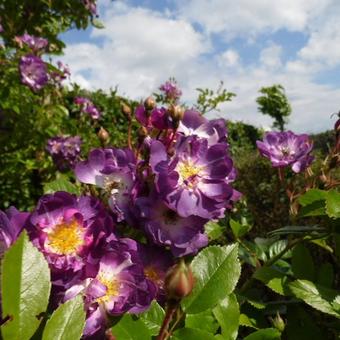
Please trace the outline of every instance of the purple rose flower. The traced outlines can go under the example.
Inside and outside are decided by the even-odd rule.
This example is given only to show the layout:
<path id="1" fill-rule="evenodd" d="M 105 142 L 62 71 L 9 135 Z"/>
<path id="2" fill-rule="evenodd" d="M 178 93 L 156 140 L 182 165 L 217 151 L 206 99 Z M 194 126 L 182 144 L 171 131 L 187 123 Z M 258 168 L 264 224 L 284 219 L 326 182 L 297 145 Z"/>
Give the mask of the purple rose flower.
<path id="1" fill-rule="evenodd" d="M 222 217 L 227 206 L 229 205 L 234 193 L 233 189 L 229 184 L 232 179 L 228 177 L 233 174 L 233 163 L 227 152 L 227 147 L 226 143 L 218 143 L 210 146 L 207 139 L 198 138 L 197 136 L 181 137 L 177 143 L 172 157 L 168 156 L 164 145 L 158 141 L 153 141 L 151 147 L 150 160 L 150 164 L 155 176 L 155 182 L 157 190 L 170 208 L 178 212 L 179 216 L 186 217 L 193 215 L 208 219 Z"/>
<path id="2" fill-rule="evenodd" d="M 54 281 L 61 276 L 80 271 L 85 266 L 88 256 L 95 244 L 99 242 L 101 238 L 106 238 L 114 232 L 113 221 L 106 211 L 103 205 L 96 198 L 89 196 L 84 196 L 78 197 L 65 192 L 57 192 L 53 194 L 45 195 L 40 199 L 36 208 L 32 214 L 27 228 L 31 239 L 33 243 L 45 256 L 52 270 L 52 274 L 55 274 Z"/>
<path id="3" fill-rule="evenodd" d="M 101 115 L 101 113 L 98 108 L 94 105 L 92 101 L 87 98 L 81 97 L 77 97 L 74 99 L 74 103 L 77 105 L 81 106 L 81 112 L 88 114 L 92 119 L 99 119 Z"/>
<path id="4" fill-rule="evenodd" d="M 80 154 L 82 142 L 80 136 L 68 137 L 62 137 L 58 136 L 49 139 L 47 143 L 46 149 L 52 157 L 55 164 L 60 171 L 65 171 L 69 169 L 74 167 L 79 158 Z"/>
<path id="5" fill-rule="evenodd" d="M 16 40 L 19 44 L 20 45 L 24 44 L 34 51 L 35 52 L 39 52 L 37 51 L 44 50 L 48 45 L 48 40 L 44 38 L 38 37 L 33 36 L 26 33 L 24 35 L 17 37 L 16 36 Z"/>
<path id="6" fill-rule="evenodd" d="M 22 230 L 23 229 L 29 215 L 29 213 L 25 212 L 19 212 L 15 207 L 11 207 L 4 212 L 0 210 L 0 258 L 2 258 L 4 251 L 8 249 L 17 239 Z"/>
<path id="7" fill-rule="evenodd" d="M 128 149 L 122 149 L 108 148 L 106 149 L 95 149 L 90 152 L 88 160 L 78 163 L 75 168 L 75 173 L 78 180 L 83 183 L 95 185 L 105 190 L 109 196 L 109 204 L 114 213 L 116 214 L 118 221 L 123 220 L 129 208 L 134 186 L 136 161 L 132 150 Z"/>
<path id="8" fill-rule="evenodd" d="M 261 155 L 267 158 L 271 161 L 273 167 L 282 167 L 291 166 L 292 170 L 296 173 L 303 171 L 310 165 L 314 158 L 310 153 L 312 152 L 313 145 L 307 134 L 297 135 L 290 131 L 284 132 L 269 132 L 265 134 L 263 141 L 257 141 L 256 143 Z"/>
<path id="9" fill-rule="evenodd" d="M 58 61 L 57 64 L 59 71 L 55 71 L 50 73 L 51 80 L 52 78 L 56 84 L 60 86 L 61 82 L 71 75 L 69 67 L 61 62 L 62 61 Z"/>
<path id="10" fill-rule="evenodd" d="M 136 108 L 135 112 L 135 116 L 138 122 L 145 127 L 149 129 L 155 128 L 161 130 L 168 129 L 172 129 L 173 127 L 172 120 L 168 112 L 164 107 L 160 108 L 154 108 L 150 113 L 145 109 L 144 105 L 140 105 Z"/>
<path id="11" fill-rule="evenodd" d="M 96 0 L 83 0 L 83 3 L 85 7 L 91 14 L 96 16 L 97 15 L 98 15 L 97 11 L 97 7 Z"/>
<path id="12" fill-rule="evenodd" d="M 149 284 L 145 277 L 142 266 L 140 265 L 136 251 L 136 242 L 129 239 L 121 239 L 123 240 L 110 242 L 109 249 L 105 249 L 93 275 L 73 286 L 66 291 L 64 300 L 68 300 L 81 292 L 85 297 L 85 307 L 87 314 L 86 323 L 83 336 L 86 338 L 91 337 L 101 339 L 108 324 L 108 317 L 121 315 L 125 313 L 139 313 L 148 308 L 154 296 L 149 289 Z"/>
<path id="13" fill-rule="evenodd" d="M 140 222 L 143 226 L 144 230 L 151 241 L 158 245 L 170 247 L 172 254 L 177 257 L 196 253 L 201 248 L 207 245 L 208 240 L 204 233 L 204 225 L 207 221 L 207 220 L 197 216 L 192 216 L 182 217 L 175 211 L 167 207 L 156 195 L 152 195 L 150 198 L 143 197 L 136 199 L 136 205 L 139 209 L 140 213 Z"/>
<path id="14" fill-rule="evenodd" d="M 48 81 L 47 70 L 46 64 L 40 59 L 42 58 L 32 55 L 21 56 L 20 60 L 19 67 L 21 78 L 22 83 L 30 87 L 33 91 L 37 91 L 44 87 Z"/>
<path id="15" fill-rule="evenodd" d="M 159 88 L 163 93 L 166 99 L 170 101 L 177 101 L 180 97 L 182 94 L 182 92 L 178 86 L 177 82 L 173 79 L 170 79 L 160 86 Z"/>
<path id="16" fill-rule="evenodd" d="M 164 285 L 166 273 L 173 264 L 173 259 L 170 253 L 160 248 L 153 246 L 149 245 L 137 244 L 137 252 L 143 266 L 144 273 L 151 286 L 149 290 L 154 293 L 152 295 L 156 296 L 157 301 L 163 304 L 165 301 L 165 290 Z"/>
<path id="17" fill-rule="evenodd" d="M 204 138 L 208 140 L 209 145 L 215 144 L 221 142 L 226 142 L 227 135 L 226 124 L 225 119 L 220 119 L 208 120 L 204 117 L 197 111 L 193 109 L 191 109 L 184 112 L 183 118 L 180 122 L 177 132 L 185 136 L 196 136 L 200 138 Z"/>

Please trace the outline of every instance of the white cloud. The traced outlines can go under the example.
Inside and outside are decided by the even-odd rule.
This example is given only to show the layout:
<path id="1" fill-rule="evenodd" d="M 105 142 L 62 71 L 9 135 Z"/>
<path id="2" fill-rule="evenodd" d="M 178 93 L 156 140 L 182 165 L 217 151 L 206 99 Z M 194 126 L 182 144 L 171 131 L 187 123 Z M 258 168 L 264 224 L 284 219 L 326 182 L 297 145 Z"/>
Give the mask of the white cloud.
<path id="1" fill-rule="evenodd" d="M 223 106 L 221 111 L 210 115 L 239 120 L 268 127 L 272 122 L 270 118 L 257 112 L 256 99 L 260 87 L 280 83 L 286 88 L 287 94 L 292 103 L 293 113 L 288 127 L 299 132 L 321 131 L 333 127 L 329 115 L 339 109 L 340 90 L 334 88 L 330 85 L 320 85 L 315 82 L 314 76 L 326 66 L 334 65 L 339 61 L 337 49 L 340 44 L 329 51 L 332 39 L 337 39 L 338 29 L 335 24 L 337 15 L 331 8 L 327 8 L 329 0 L 279 0 L 275 1 L 255 0 L 224 1 L 220 0 L 198 0 L 179 3 L 181 16 L 177 16 L 165 9 L 164 13 L 138 7 L 131 7 L 119 1 L 112 3 L 107 0 L 103 0 L 104 15 L 101 19 L 105 25 L 105 30 L 94 30 L 88 43 L 73 43 L 66 47 L 64 61 L 70 65 L 74 80 L 78 81 L 83 87 L 102 88 L 106 89 L 119 85 L 119 93 L 137 99 L 150 95 L 164 81 L 170 76 L 175 76 L 183 90 L 183 99 L 188 103 L 193 103 L 197 95 L 195 89 L 199 87 L 216 89 L 221 79 L 229 90 L 236 93 L 237 97 Z M 276 43 L 267 41 L 257 60 L 245 64 L 242 54 L 232 45 L 226 46 L 219 54 L 215 53 L 208 32 L 218 33 L 221 39 L 226 36 L 243 36 L 251 33 L 256 42 L 257 34 L 264 31 L 272 32 L 282 28 L 302 31 L 310 37 L 295 59 L 285 62 L 282 57 L 283 47 Z M 194 28 L 193 23 L 200 20 L 205 28 L 205 33 Z M 327 37 L 327 44 L 320 48 L 317 41 L 324 41 Z"/>
<path id="2" fill-rule="evenodd" d="M 190 21 L 200 24 L 207 33 L 222 33 L 231 38 L 240 35 L 249 36 L 253 36 L 265 31 L 273 32 L 283 28 L 292 31 L 300 31 L 304 30 L 311 19 L 319 15 L 327 6 L 332 0 L 277 0 L 275 1 L 269 0 L 190 0 L 185 2 L 178 0 L 177 3 L 179 12 L 182 16 Z"/>

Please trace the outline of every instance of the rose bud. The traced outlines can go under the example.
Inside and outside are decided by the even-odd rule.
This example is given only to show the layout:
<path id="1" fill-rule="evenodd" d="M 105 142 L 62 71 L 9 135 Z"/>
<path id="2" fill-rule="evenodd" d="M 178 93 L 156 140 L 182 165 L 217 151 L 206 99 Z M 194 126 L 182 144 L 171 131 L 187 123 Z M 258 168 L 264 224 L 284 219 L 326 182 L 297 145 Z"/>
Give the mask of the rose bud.
<path id="1" fill-rule="evenodd" d="M 168 299 L 180 300 L 191 293 L 194 285 L 194 278 L 190 267 L 191 266 L 187 265 L 183 260 L 176 264 L 169 269 L 166 275 L 165 282 L 165 288 L 167 295 Z"/>
<path id="2" fill-rule="evenodd" d="M 283 320 L 278 312 L 277 313 L 275 318 L 270 318 L 271 321 L 273 326 L 281 332 L 283 332 L 285 328 L 285 324 L 284 320 Z"/>
<path id="3" fill-rule="evenodd" d="M 122 103 L 121 108 L 122 113 L 129 117 L 131 116 L 131 110 L 130 106 L 129 106 L 124 103 Z"/>
<path id="4" fill-rule="evenodd" d="M 184 111 L 182 107 L 178 105 L 171 105 L 168 109 L 170 115 L 174 121 L 179 121 L 183 119 Z"/>
<path id="5" fill-rule="evenodd" d="M 97 135 L 100 141 L 104 144 L 106 144 L 106 141 L 107 143 L 110 137 L 108 131 L 106 130 L 102 127 L 101 127 Z"/>
<path id="6" fill-rule="evenodd" d="M 151 97 L 146 98 L 146 100 L 144 102 L 144 106 L 146 110 L 150 110 L 150 111 L 154 109 L 156 107 L 156 103 L 154 98 L 150 96 Z"/>

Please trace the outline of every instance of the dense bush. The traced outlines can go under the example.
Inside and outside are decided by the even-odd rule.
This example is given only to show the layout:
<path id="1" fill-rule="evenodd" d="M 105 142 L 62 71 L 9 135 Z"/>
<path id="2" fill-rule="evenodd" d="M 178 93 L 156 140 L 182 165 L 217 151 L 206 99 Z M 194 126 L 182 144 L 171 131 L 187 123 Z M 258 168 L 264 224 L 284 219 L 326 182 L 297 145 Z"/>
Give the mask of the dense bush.
<path id="1" fill-rule="evenodd" d="M 309 137 L 288 131 L 266 132 L 239 122 L 226 122 L 222 119 L 208 120 L 202 115 L 235 96 L 221 86 L 215 91 L 200 88 L 197 103 L 191 108 L 181 104 L 181 90 L 172 78 L 159 87 L 159 92 L 139 103 L 121 97 L 114 91 L 85 91 L 75 84 L 66 88 L 63 84 L 69 74 L 68 66 L 47 61 L 42 56 L 62 51 L 63 43 L 57 38 L 59 33 L 71 27 L 85 28 L 89 22 L 99 25 L 95 20 L 96 6 L 94 1 L 9 1 L 0 1 L 3 44 L 0 50 L 0 209 L 1 285 L 1 335 L 4 340 L 53 339 L 186 339 L 336 339 L 340 326 L 340 267 L 340 195 L 339 191 L 340 133 L 338 119 L 334 131 Z"/>

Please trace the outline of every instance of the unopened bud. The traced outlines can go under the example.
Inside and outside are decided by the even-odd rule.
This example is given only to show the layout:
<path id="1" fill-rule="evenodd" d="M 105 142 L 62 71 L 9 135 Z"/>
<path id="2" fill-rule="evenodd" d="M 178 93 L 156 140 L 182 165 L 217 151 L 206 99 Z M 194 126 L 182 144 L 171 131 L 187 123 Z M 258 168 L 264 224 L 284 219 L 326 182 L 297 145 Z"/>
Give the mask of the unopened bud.
<path id="1" fill-rule="evenodd" d="M 184 111 L 182 107 L 178 105 L 171 105 L 168 109 L 169 113 L 173 120 L 178 122 L 183 119 Z"/>
<path id="2" fill-rule="evenodd" d="M 140 143 L 142 143 L 148 134 L 148 130 L 144 127 L 140 127 L 138 130 L 138 139 Z"/>
<path id="3" fill-rule="evenodd" d="M 131 110 L 130 106 L 129 106 L 124 103 L 122 103 L 121 106 L 121 110 L 123 114 L 129 117 L 130 115 L 131 117 Z"/>
<path id="4" fill-rule="evenodd" d="M 165 282 L 165 288 L 167 295 L 168 299 L 180 300 L 191 293 L 194 285 L 194 278 L 190 266 L 185 264 L 184 259 L 180 262 L 169 269 L 166 275 Z"/>
<path id="5" fill-rule="evenodd" d="M 151 97 L 146 98 L 146 100 L 144 102 L 144 106 L 146 110 L 152 110 L 156 107 L 156 103 L 154 98 L 150 96 Z"/>
<path id="6" fill-rule="evenodd" d="M 109 139 L 110 137 L 108 131 L 106 130 L 102 127 L 101 127 L 97 135 L 100 141 L 105 144 Z"/>
<path id="7" fill-rule="evenodd" d="M 278 312 L 277 313 L 275 317 L 276 318 L 271 318 L 271 323 L 272 321 L 273 326 L 281 332 L 283 332 L 285 328 L 285 324 L 284 320 L 283 320 Z"/>

